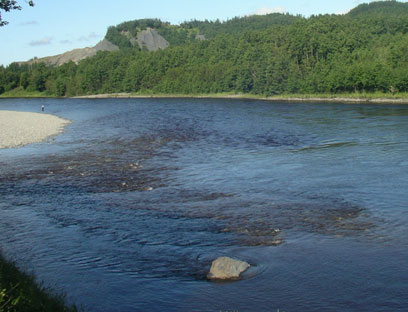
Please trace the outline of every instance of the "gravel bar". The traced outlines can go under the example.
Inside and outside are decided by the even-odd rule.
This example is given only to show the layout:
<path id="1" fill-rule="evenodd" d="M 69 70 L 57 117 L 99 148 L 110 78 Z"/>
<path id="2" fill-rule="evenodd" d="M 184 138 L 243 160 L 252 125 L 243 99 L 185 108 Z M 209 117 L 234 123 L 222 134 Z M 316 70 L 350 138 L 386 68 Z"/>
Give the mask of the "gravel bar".
<path id="1" fill-rule="evenodd" d="M 71 122 L 59 117 L 47 114 L 27 112 L 4 111 L 0 110 L 0 148 L 11 148 L 23 146 L 28 144 L 41 142 L 45 140 L 49 137 L 61 133 L 66 125 L 67 125 Z"/>

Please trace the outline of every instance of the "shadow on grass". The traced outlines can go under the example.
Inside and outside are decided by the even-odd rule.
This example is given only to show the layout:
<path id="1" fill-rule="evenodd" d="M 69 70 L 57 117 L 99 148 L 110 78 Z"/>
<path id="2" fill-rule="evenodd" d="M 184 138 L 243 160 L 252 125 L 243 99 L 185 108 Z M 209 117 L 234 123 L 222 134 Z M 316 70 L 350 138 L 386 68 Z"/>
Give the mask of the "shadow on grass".
<path id="1" fill-rule="evenodd" d="M 35 283 L 34 276 L 26 274 L 18 270 L 14 264 L 5 260 L 0 254 L 0 312 L 17 312 L 64 311 L 79 311 L 75 306 L 66 306 L 64 295 L 54 295 L 49 290 L 42 287 Z"/>

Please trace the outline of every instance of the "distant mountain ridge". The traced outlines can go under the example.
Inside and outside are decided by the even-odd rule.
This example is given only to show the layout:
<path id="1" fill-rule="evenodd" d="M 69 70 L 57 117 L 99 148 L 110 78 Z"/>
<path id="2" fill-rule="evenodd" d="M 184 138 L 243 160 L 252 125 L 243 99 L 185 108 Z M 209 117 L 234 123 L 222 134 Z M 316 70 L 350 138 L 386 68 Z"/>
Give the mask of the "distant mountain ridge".
<path id="1" fill-rule="evenodd" d="M 156 19 L 142 19 L 125 22 L 115 26 L 109 26 L 105 38 L 93 47 L 75 49 L 58 55 L 32 59 L 26 62 L 18 62 L 22 64 L 44 63 L 48 65 L 58 66 L 72 61 L 77 64 L 82 60 L 93 56 L 100 51 L 105 51 L 112 52 L 120 49 L 133 48 L 145 49 L 148 51 L 155 51 L 159 49 L 165 49 L 172 45 L 180 45 L 198 40 L 205 40 L 214 37 L 219 34 L 232 34 L 249 30 L 262 30 L 272 25 L 280 24 L 285 25 L 290 24 L 300 18 L 287 14 L 281 14 L 277 13 L 261 16 L 255 16 L 237 17 L 225 22 L 215 21 L 199 21 L 195 20 L 176 25 Z"/>
<path id="2" fill-rule="evenodd" d="M 396 15 L 396 16 L 400 15 L 404 15 L 408 14 L 408 3 L 402 3 L 395 0 L 390 0 L 386 1 L 376 1 L 368 3 L 364 3 L 359 5 L 350 11 L 347 15 L 351 17 L 357 17 L 363 15 L 367 16 L 374 14 Z"/>
<path id="3" fill-rule="evenodd" d="M 80 48 L 69 51 L 58 55 L 32 59 L 26 62 L 20 62 L 20 64 L 29 63 L 27 64 L 38 63 L 44 63 L 48 65 L 52 65 L 59 66 L 66 63 L 72 61 L 77 64 L 82 60 L 86 58 L 94 56 L 97 52 L 102 51 L 107 51 L 111 52 L 119 50 L 120 48 L 105 39 L 97 44 L 93 47 Z"/>
<path id="4" fill-rule="evenodd" d="M 81 49 L 75 49 L 58 55 L 32 59 L 27 62 L 19 62 L 19 64 L 29 63 L 28 64 L 45 62 L 45 64 L 58 66 L 71 61 L 78 63 L 82 60 L 94 56 L 99 51 L 105 51 L 112 52 L 120 49 L 133 48 L 145 49 L 148 51 L 154 51 L 168 48 L 169 46 L 180 45 L 198 40 L 202 40 L 211 39 L 221 34 L 234 34 L 247 31 L 260 30 L 264 30 L 273 25 L 289 25 L 305 18 L 288 14 L 273 13 L 261 16 L 257 15 L 238 17 L 222 22 L 218 20 L 214 21 L 200 21 L 194 20 L 175 25 L 156 19 L 142 19 L 124 22 L 115 26 L 109 26 L 105 38 L 93 47 L 88 47 Z M 394 0 L 388 1 L 380 1 L 360 4 L 345 15 L 354 18 L 358 18 L 362 16 L 368 17 L 372 15 L 391 15 L 403 18 L 408 14 L 408 3 L 402 3 Z"/>

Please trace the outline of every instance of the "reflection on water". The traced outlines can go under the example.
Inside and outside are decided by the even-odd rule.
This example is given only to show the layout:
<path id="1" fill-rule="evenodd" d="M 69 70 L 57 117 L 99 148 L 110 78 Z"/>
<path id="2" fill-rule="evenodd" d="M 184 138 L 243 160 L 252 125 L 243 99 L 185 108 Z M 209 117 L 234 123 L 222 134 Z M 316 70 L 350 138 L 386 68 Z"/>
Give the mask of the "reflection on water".
<path id="1" fill-rule="evenodd" d="M 36 110 L 41 101 L 46 101 L 48 111 L 73 121 L 64 134 L 45 143 L 14 150 L 2 150 L 0 156 L 0 211 L 0 249 L 56 290 L 66 292 L 69 300 L 95 311 L 165 310 L 169 311 L 264 310 L 313 311 L 317 310 L 380 311 L 384 306 L 396 312 L 406 306 L 407 270 L 402 264 L 407 255 L 406 181 L 408 177 L 407 108 L 399 106 L 284 104 L 245 101 L 168 99 L 154 100 L 1 100 L 0 109 Z M 248 279 L 237 283 L 219 285 L 207 282 L 205 276 L 212 260 L 222 254 L 248 260 L 255 267 Z M 204 299 L 219 296 L 218 304 Z M 337 284 L 349 285 L 340 289 L 332 287 Z M 230 302 L 232 294 L 241 298 Z"/>

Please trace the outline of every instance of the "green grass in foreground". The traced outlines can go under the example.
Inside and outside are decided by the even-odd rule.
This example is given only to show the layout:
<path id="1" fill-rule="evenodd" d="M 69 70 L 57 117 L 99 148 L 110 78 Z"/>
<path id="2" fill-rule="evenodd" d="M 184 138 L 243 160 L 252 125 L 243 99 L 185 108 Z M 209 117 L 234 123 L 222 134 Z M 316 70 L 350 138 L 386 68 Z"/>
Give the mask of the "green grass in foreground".
<path id="1" fill-rule="evenodd" d="M 11 263 L 7 261 L 0 255 L 0 312 L 22 312 L 71 311 L 77 311 L 76 307 L 66 307 L 63 296 L 58 296 L 50 294 L 50 292 L 36 284 L 34 280 L 34 277 L 21 272 Z"/>

